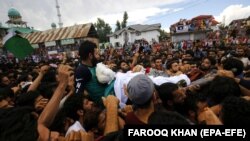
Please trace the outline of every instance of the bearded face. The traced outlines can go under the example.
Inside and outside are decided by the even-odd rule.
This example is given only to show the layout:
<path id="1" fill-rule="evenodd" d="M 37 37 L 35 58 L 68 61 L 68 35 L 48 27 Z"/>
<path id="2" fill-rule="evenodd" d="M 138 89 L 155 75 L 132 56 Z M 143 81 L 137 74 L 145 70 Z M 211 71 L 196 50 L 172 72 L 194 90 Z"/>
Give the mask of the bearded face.
<path id="1" fill-rule="evenodd" d="M 130 69 L 127 63 L 123 62 L 122 62 L 120 66 L 123 73 L 125 73 L 130 70 Z"/>
<path id="2" fill-rule="evenodd" d="M 177 63 L 173 63 L 171 66 L 171 70 L 174 74 L 175 73 L 179 71 L 179 64 Z"/>
<path id="3" fill-rule="evenodd" d="M 200 68 L 200 70 L 205 71 L 209 70 L 211 68 L 204 65 L 201 65 Z"/>
<path id="4" fill-rule="evenodd" d="M 237 49 L 236 52 L 237 56 L 240 57 L 244 57 L 244 50 L 242 49 Z"/>
<path id="5" fill-rule="evenodd" d="M 96 64 L 100 62 L 101 58 L 100 60 L 100 55 L 98 50 L 96 47 L 94 51 L 93 58 L 91 60 L 92 65 L 95 66 L 96 66 Z"/>
<path id="6" fill-rule="evenodd" d="M 94 56 L 91 61 L 92 65 L 95 66 L 96 66 L 99 61 L 98 60 L 98 59 Z"/>
<path id="7" fill-rule="evenodd" d="M 200 67 L 200 68 L 202 71 L 206 71 L 210 69 L 211 68 L 211 64 L 209 60 L 208 59 L 204 59 Z"/>

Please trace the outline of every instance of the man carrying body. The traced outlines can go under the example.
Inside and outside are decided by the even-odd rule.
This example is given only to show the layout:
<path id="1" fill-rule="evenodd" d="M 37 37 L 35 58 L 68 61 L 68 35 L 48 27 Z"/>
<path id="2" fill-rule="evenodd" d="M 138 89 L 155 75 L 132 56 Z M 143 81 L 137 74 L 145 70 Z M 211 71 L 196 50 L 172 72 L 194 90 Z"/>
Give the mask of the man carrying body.
<path id="1" fill-rule="evenodd" d="M 96 74 L 96 64 L 97 64 L 100 57 L 98 49 L 95 43 L 88 41 L 84 41 L 80 46 L 79 51 L 79 55 L 81 60 L 80 64 L 76 69 L 75 74 L 76 94 L 83 94 L 83 93 L 85 89 L 88 93 L 91 99 L 92 100 L 98 105 L 102 105 L 102 101 L 101 97 L 104 96 L 105 88 L 106 90 L 107 85 L 99 83 Z"/>

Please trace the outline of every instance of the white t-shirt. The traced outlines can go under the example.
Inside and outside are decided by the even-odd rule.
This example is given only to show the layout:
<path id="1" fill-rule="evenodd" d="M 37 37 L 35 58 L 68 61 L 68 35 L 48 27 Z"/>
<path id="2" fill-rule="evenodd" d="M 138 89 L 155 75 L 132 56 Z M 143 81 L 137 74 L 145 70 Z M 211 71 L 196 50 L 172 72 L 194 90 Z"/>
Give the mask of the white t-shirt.
<path id="1" fill-rule="evenodd" d="M 250 62 L 248 58 L 244 57 L 243 57 L 240 59 L 243 63 L 245 68 L 246 67 L 249 65 L 250 65 Z"/>
<path id="2" fill-rule="evenodd" d="M 65 135 L 65 138 L 70 132 L 75 131 L 76 131 L 76 132 L 81 130 L 84 131 L 86 130 L 84 129 L 79 121 L 76 121 L 74 124 L 69 127 Z"/>

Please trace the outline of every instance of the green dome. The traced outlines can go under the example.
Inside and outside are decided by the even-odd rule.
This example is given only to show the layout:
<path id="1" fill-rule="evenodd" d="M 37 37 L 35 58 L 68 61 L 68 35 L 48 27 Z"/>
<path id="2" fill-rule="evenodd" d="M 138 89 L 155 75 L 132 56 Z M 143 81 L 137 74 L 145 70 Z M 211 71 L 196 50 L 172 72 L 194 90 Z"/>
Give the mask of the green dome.
<path id="1" fill-rule="evenodd" d="M 15 9 L 14 8 L 10 8 L 8 11 L 8 16 L 11 17 L 21 17 L 20 13 Z"/>
<path id="2" fill-rule="evenodd" d="M 54 23 L 52 23 L 51 26 L 52 28 L 56 28 L 56 24 Z"/>

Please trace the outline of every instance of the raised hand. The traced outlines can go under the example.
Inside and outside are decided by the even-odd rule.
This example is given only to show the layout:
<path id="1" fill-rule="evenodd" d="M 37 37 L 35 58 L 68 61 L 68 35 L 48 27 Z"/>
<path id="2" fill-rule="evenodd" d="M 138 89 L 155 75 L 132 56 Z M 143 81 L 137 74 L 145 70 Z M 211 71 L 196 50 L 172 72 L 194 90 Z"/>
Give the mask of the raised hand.
<path id="1" fill-rule="evenodd" d="M 50 67 L 51 66 L 45 65 L 40 68 L 40 73 L 44 75 L 45 74 L 47 73 Z"/>
<path id="2" fill-rule="evenodd" d="M 94 134 L 91 132 L 86 132 L 81 130 L 79 131 L 73 131 L 69 133 L 65 139 L 65 141 L 94 141 Z"/>
<path id="3" fill-rule="evenodd" d="M 68 84 L 69 82 L 69 80 L 70 76 L 73 72 L 71 67 L 67 65 L 60 65 L 58 69 L 58 79 L 59 83 L 64 83 Z"/>
<path id="4" fill-rule="evenodd" d="M 107 96 L 106 98 L 102 97 L 102 100 L 105 107 L 107 107 L 107 105 L 111 103 L 114 104 L 118 105 L 119 103 L 119 102 L 118 98 L 112 95 Z"/>

